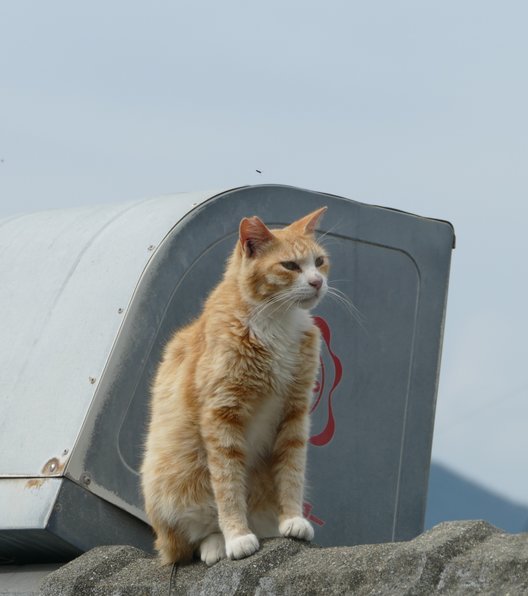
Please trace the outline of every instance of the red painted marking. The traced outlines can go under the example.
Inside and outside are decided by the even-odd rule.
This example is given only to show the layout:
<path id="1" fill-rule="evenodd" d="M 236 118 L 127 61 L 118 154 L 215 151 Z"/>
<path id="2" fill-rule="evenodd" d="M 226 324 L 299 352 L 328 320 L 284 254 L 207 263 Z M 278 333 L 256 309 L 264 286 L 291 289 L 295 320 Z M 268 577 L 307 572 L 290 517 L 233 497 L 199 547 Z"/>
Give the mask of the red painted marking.
<path id="1" fill-rule="evenodd" d="M 303 504 L 303 516 L 310 521 L 321 527 L 325 526 L 325 521 L 319 518 L 311 513 L 313 506 L 311 503 L 305 502 Z"/>
<path id="2" fill-rule="evenodd" d="M 333 411 L 332 402 L 333 392 L 341 380 L 343 371 L 341 362 L 337 355 L 331 350 L 331 332 L 327 323 L 323 318 L 316 316 L 314 321 L 321 331 L 323 339 L 327 347 L 334 365 L 334 380 L 331 388 L 328 394 L 328 409 L 327 422 L 325 427 L 319 434 L 315 435 L 310 438 L 310 443 L 315 446 L 323 446 L 329 443 L 333 438 L 335 431 L 335 421 Z M 312 412 L 321 400 L 322 389 L 314 405 L 311 409 Z M 324 373 L 324 367 L 321 368 L 323 375 Z M 321 382 L 321 388 L 325 384 Z"/>

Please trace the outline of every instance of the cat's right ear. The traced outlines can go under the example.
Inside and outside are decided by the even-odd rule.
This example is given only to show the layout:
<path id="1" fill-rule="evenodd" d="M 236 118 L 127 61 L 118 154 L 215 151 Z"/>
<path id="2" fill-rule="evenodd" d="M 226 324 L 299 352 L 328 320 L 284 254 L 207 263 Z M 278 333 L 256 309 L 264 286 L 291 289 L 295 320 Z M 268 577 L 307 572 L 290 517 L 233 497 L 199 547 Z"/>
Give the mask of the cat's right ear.
<path id="1" fill-rule="evenodd" d="M 266 226 L 258 217 L 254 216 L 249 218 L 245 218 L 241 220 L 239 230 L 240 243 L 243 251 L 248 258 L 252 257 L 256 254 L 267 244 L 275 238 L 271 231 Z"/>

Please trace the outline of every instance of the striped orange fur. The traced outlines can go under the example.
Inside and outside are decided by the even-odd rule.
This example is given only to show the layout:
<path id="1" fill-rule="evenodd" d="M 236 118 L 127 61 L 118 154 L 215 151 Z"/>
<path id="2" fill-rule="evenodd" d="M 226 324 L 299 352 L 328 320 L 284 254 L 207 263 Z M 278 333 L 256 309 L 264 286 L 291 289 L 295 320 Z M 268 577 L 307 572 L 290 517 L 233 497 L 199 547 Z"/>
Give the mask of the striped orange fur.
<path id="1" fill-rule="evenodd" d="M 311 540 L 314 531 L 302 513 L 306 452 L 309 433 L 309 407 L 319 363 L 320 335 L 308 312 L 326 293 L 329 264 L 327 253 L 315 240 L 315 226 L 326 208 L 322 208 L 279 230 L 269 230 L 257 216 L 241 220 L 239 239 L 226 267 L 223 279 L 208 297 L 201 316 L 175 334 L 167 345 L 153 384 L 150 422 L 141 474 L 146 511 L 157 536 L 156 547 L 163 563 L 190 560 L 195 552 L 209 565 L 226 556 L 237 559 L 253 554 L 259 547 L 258 538 L 281 535 Z"/>

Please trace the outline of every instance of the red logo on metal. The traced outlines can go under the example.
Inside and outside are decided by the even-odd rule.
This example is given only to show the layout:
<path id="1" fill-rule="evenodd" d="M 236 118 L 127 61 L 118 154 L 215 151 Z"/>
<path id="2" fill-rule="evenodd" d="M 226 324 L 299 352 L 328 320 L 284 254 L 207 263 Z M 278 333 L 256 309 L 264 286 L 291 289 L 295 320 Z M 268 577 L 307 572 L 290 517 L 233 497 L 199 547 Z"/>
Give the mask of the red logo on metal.
<path id="1" fill-rule="evenodd" d="M 311 513 L 313 508 L 313 504 L 304 501 L 303 506 L 303 514 L 305 518 L 317 525 L 321 527 L 325 525 L 324 521 L 313 514 Z"/>
<path id="2" fill-rule="evenodd" d="M 333 351 L 331 345 L 331 331 L 329 325 L 323 318 L 316 316 L 314 321 L 321 331 L 324 345 L 330 356 L 332 367 L 326 368 L 322 356 L 321 358 L 320 379 L 318 380 L 314 389 L 315 399 L 310 411 L 311 414 L 320 407 L 325 407 L 327 412 L 326 419 L 326 423 L 322 431 L 314 435 L 310 439 L 310 443 L 315 446 L 323 446 L 329 443 L 333 438 L 335 431 L 335 420 L 333 412 L 332 401 L 334 391 L 340 382 L 342 377 L 342 365 L 340 359 Z M 330 386 L 329 390 L 325 391 L 327 386 Z"/>
<path id="3" fill-rule="evenodd" d="M 315 323 L 320 329 L 323 341 L 323 350 L 326 350 L 330 358 L 330 366 L 326 366 L 323 358 L 320 359 L 320 376 L 314 388 L 314 400 L 310 412 L 311 414 L 319 408 L 325 408 L 326 412 L 324 428 L 318 433 L 313 435 L 309 440 L 311 444 L 318 447 L 326 445 L 330 443 L 335 433 L 335 420 L 332 403 L 333 395 L 334 391 L 341 380 L 343 371 L 341 362 L 338 356 L 332 351 L 331 341 L 332 337 L 330 328 L 327 322 L 318 315 L 313 318 Z M 306 501 L 303 505 L 303 511 L 304 517 L 322 528 L 326 522 L 312 513 L 313 505 Z"/>

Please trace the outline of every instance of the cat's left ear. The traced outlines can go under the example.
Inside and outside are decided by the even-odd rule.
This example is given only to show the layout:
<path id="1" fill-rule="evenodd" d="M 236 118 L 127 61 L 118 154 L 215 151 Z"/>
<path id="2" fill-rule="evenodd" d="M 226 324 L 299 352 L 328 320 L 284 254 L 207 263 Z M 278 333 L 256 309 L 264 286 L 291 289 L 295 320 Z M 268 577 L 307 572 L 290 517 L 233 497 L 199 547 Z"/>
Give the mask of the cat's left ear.
<path id="1" fill-rule="evenodd" d="M 320 219 L 327 209 L 327 206 L 319 208 L 319 209 L 292 223 L 288 227 L 302 233 L 307 234 L 313 234 Z"/>
<path id="2" fill-rule="evenodd" d="M 267 244 L 276 238 L 266 226 L 256 215 L 252 217 L 242 219 L 240 223 L 239 232 L 241 246 L 244 252 L 247 257 L 252 257 L 267 245 Z"/>

